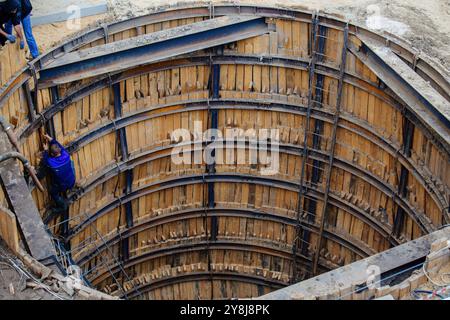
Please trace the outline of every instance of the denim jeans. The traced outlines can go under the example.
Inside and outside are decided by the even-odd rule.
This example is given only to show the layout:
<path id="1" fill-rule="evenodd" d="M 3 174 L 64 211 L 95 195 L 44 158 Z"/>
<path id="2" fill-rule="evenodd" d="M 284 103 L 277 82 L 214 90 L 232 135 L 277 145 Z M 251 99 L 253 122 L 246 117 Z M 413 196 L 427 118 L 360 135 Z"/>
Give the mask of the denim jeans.
<path id="1" fill-rule="evenodd" d="M 29 14 L 28 16 L 22 19 L 22 25 L 25 37 L 31 54 L 33 58 L 35 58 L 39 56 L 39 52 L 37 44 L 32 33 L 31 19 Z M 5 24 L 5 29 L 8 34 L 12 34 L 12 30 L 13 26 L 10 20 L 9 22 Z"/>

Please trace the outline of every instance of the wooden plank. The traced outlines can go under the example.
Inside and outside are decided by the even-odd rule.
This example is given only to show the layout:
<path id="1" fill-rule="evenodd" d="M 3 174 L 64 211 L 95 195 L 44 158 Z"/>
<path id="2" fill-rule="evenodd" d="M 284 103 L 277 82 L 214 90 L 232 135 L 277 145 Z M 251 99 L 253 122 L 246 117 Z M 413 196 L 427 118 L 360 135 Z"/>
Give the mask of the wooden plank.
<path id="1" fill-rule="evenodd" d="M 9 210 L 1 206 L 0 207 L 0 237 L 4 240 L 7 245 L 15 254 L 19 254 L 20 247 L 19 244 L 19 237 L 16 219 L 15 215 Z"/>

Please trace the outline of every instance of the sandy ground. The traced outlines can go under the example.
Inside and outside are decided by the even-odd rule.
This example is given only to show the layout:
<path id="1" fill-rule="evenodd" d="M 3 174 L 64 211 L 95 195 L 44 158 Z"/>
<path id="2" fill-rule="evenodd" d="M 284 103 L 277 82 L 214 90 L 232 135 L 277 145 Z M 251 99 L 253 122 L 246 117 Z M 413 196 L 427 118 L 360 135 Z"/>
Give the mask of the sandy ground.
<path id="1" fill-rule="evenodd" d="M 325 13 L 336 15 L 352 23 L 380 32 L 387 31 L 408 40 L 413 47 L 438 61 L 448 70 L 450 66 L 450 0 L 281 0 L 254 0 L 250 1 L 232 1 L 227 3 L 242 4 L 247 3 L 265 5 L 278 5 L 276 6 L 312 10 L 319 10 Z M 170 0 L 108 0 L 111 12 L 115 19 L 121 19 L 144 14 L 150 12 L 154 7 L 181 2 Z M 185 0 L 184 3 L 193 2 L 198 2 L 198 0 Z M 213 3 L 222 3 L 225 1 L 213 1 Z"/>
<path id="2" fill-rule="evenodd" d="M 387 31 L 408 40 L 414 48 L 440 63 L 448 70 L 450 69 L 450 0 L 281 0 L 264 0 L 222 1 L 212 0 L 214 4 L 222 3 L 272 5 L 309 10 L 319 10 L 324 13 L 336 15 L 352 23 L 380 32 Z M 80 30 L 70 30 L 65 23 L 57 23 L 46 26 L 37 26 L 34 31 L 39 42 L 42 50 L 46 50 L 71 35 L 90 26 L 97 26 L 106 21 L 121 20 L 136 16 L 144 15 L 161 6 L 174 5 L 178 3 L 196 3 L 201 2 L 208 3 L 212 1 L 192 0 L 107 0 L 109 8 L 108 14 L 90 17 L 81 19 Z M 54 0 L 35 0 L 35 14 L 41 14 L 51 8 L 54 3 Z M 94 3 L 105 0 L 87 0 Z M 65 0 L 72 3 L 77 1 Z"/>
<path id="3" fill-rule="evenodd" d="M 81 30 L 87 30 L 91 28 L 99 26 L 101 23 L 106 21 L 110 16 L 107 14 L 98 15 L 82 18 L 80 21 L 80 31 L 76 30 L 72 30 L 67 27 L 66 22 L 62 22 L 54 23 L 46 25 L 40 25 L 33 28 L 33 31 L 41 53 L 46 51 L 57 45 L 59 43 L 71 36 L 75 33 L 81 32 Z"/>

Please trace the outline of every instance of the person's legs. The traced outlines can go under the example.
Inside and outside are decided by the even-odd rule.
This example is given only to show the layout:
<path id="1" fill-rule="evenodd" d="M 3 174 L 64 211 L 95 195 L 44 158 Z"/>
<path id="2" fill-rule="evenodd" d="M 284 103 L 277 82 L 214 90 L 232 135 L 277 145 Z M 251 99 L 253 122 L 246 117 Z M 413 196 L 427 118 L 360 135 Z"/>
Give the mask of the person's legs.
<path id="1" fill-rule="evenodd" d="M 68 208 L 67 202 L 66 201 L 61 195 L 62 190 L 59 186 L 51 184 L 49 191 L 51 197 L 55 204 L 55 208 L 51 211 L 56 214 L 64 213 Z"/>
<path id="2" fill-rule="evenodd" d="M 68 204 L 66 196 L 66 190 L 62 190 L 60 186 L 52 184 L 49 189 L 49 192 L 53 201 L 54 201 L 55 205 L 51 210 L 52 214 L 61 216 L 62 222 L 59 227 L 59 232 L 64 239 L 67 235 L 68 231 L 69 221 L 68 223 L 69 215 Z"/>
<path id="3" fill-rule="evenodd" d="M 39 56 L 39 52 L 38 47 L 32 32 L 31 19 L 29 14 L 28 16 L 22 19 L 22 24 L 25 37 L 31 54 L 33 58 L 35 58 Z"/>

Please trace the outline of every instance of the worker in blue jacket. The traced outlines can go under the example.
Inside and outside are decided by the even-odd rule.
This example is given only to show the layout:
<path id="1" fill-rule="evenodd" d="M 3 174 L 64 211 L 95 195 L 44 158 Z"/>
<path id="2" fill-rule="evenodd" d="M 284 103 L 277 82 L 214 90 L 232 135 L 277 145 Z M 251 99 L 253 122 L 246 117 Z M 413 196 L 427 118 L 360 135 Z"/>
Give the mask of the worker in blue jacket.
<path id="1" fill-rule="evenodd" d="M 72 189 L 75 185 L 76 180 L 73 162 L 70 155 L 64 147 L 59 142 L 48 135 L 44 135 L 46 142 L 44 142 L 44 150 L 41 168 L 45 170 L 44 172 L 50 173 L 51 179 L 51 184 L 49 190 L 51 196 L 57 207 L 53 211 L 53 213 L 62 213 L 66 211 L 68 207 L 66 198 L 66 194 L 68 190 Z"/>

